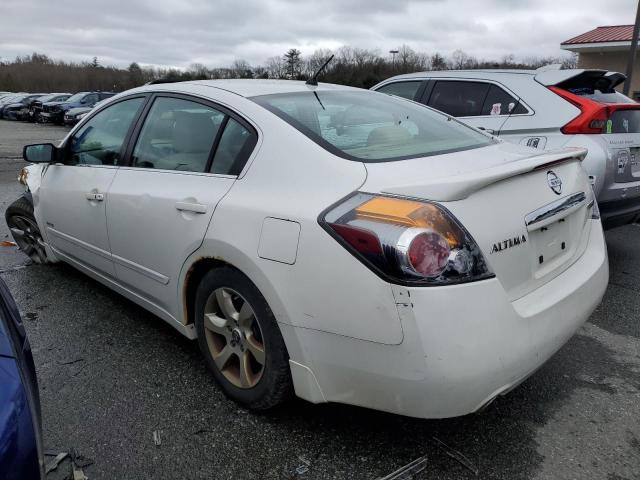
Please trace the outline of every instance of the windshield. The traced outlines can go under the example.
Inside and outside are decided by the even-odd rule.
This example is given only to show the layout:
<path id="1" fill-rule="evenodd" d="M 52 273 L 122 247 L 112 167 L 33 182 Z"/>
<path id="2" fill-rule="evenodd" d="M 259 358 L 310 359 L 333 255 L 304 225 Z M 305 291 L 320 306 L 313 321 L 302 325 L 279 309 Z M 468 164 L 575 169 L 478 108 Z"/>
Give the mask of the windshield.
<path id="1" fill-rule="evenodd" d="M 476 131 L 441 113 L 406 100 L 370 91 L 309 91 L 307 92 L 267 95 L 252 97 L 254 101 L 274 113 L 330 152 L 348 159 L 369 162 L 399 160 L 452 152 L 485 146 L 494 142 L 491 138 Z"/>
<path id="2" fill-rule="evenodd" d="M 57 95 L 53 94 L 53 96 L 52 94 L 43 96 L 37 98 L 37 101 L 42 102 L 42 103 L 50 101 L 56 99 Z"/>
<path id="3" fill-rule="evenodd" d="M 29 95 L 19 95 L 9 99 L 10 103 L 18 103 L 25 99 Z"/>
<path id="4" fill-rule="evenodd" d="M 86 92 L 81 92 L 83 93 L 78 93 L 73 95 L 66 100 L 68 102 L 79 102 L 86 94 Z"/>

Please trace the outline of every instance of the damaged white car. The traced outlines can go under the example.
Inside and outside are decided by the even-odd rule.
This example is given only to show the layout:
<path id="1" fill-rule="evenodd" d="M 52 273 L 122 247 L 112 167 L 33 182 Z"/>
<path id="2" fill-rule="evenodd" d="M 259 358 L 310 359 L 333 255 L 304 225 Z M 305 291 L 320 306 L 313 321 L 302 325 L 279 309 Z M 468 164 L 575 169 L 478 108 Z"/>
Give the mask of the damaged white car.
<path id="1" fill-rule="evenodd" d="M 16 243 L 37 262 L 65 261 L 167 321 L 185 336 L 197 340 L 212 374 L 228 396 L 250 408 L 263 409 L 279 404 L 293 393 L 312 402 L 342 402 L 423 418 L 449 417 L 474 412 L 522 382 L 566 342 L 599 304 L 608 280 L 608 261 L 596 202 L 581 162 L 586 152 L 578 149 L 542 153 L 496 140 L 435 111 L 384 94 L 339 86 L 286 81 L 228 80 L 149 85 L 117 95 L 89 114 L 58 146 L 48 144 L 25 146 L 24 159 L 35 164 L 20 175 L 28 190 L 5 213 Z"/>

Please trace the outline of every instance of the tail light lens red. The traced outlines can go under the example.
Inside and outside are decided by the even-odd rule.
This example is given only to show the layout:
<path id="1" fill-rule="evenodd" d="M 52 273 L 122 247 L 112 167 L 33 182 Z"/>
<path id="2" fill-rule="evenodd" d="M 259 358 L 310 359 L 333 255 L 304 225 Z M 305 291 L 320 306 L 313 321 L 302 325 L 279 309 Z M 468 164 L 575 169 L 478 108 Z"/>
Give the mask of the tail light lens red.
<path id="1" fill-rule="evenodd" d="M 488 267 L 476 243 L 450 212 L 440 205 L 431 202 L 357 192 L 327 211 L 319 219 L 321 226 L 366 265 L 382 277 L 394 283 L 424 285 L 439 285 L 465 282 L 492 277 L 492 273 Z"/>
<path id="2" fill-rule="evenodd" d="M 613 113 L 620 110 L 640 110 L 640 105 L 623 103 L 619 104 L 605 104 L 592 100 L 555 86 L 551 86 L 549 89 L 564 99 L 580 109 L 581 113 L 560 129 L 565 134 L 600 134 L 607 133 L 606 129 L 607 123 L 610 119 Z"/>

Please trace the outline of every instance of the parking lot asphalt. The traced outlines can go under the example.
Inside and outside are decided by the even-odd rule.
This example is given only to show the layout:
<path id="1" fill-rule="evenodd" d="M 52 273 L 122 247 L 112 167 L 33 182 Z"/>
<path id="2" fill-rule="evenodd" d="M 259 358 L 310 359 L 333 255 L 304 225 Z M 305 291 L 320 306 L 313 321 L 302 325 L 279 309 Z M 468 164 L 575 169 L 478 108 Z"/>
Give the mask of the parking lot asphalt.
<path id="1" fill-rule="evenodd" d="M 53 452 L 73 450 L 94 462 L 83 471 L 91 479 L 373 479 L 382 477 L 420 456 L 427 455 L 427 466 L 415 479 L 585 479 L 630 480 L 640 478 L 640 226 L 633 225 L 606 232 L 610 264 L 610 283 L 603 302 L 579 333 L 540 370 L 510 394 L 500 398 L 481 413 L 455 419 L 429 421 L 397 416 L 344 405 L 313 405 L 296 399 L 274 411 L 258 414 L 245 411 L 223 396 L 202 362 L 196 343 L 183 338 L 163 321 L 66 265 L 28 265 L 27 258 L 13 247 L 0 247 L 0 275 L 11 289 L 20 308 L 33 349 L 40 384 L 45 448 Z M 3 211 L 23 191 L 15 178 L 23 163 L 19 158 L 23 144 L 61 139 L 66 128 L 0 121 L 0 241 L 9 239 Z M 46 478 L 62 479 L 70 472 L 67 460 Z"/>

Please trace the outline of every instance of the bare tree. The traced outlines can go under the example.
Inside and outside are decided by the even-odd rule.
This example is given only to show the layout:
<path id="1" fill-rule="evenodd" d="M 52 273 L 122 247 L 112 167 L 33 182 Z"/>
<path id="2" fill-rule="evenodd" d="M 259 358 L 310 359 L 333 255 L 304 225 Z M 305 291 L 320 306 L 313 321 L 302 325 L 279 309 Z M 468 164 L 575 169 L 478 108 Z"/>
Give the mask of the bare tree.
<path id="1" fill-rule="evenodd" d="M 232 64 L 231 69 L 233 73 L 234 78 L 253 78 L 254 73 L 250 64 L 245 60 L 240 59 L 236 59 Z"/>
<path id="2" fill-rule="evenodd" d="M 286 66 L 284 62 L 282 57 L 278 56 L 268 58 L 264 67 L 268 74 L 269 78 L 274 78 L 276 79 L 285 78 L 286 72 Z"/>

